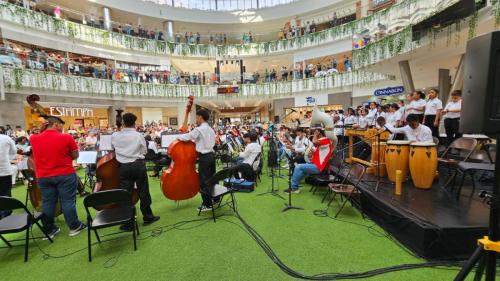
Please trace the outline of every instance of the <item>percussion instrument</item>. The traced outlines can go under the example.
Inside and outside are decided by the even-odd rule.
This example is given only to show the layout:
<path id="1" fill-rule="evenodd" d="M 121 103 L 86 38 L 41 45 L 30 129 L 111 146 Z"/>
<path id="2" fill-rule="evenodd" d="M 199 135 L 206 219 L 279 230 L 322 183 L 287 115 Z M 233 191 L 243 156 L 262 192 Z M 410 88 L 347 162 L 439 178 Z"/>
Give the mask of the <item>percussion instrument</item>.
<path id="1" fill-rule="evenodd" d="M 387 140 L 390 136 L 390 132 L 373 129 L 362 129 L 346 128 L 345 132 L 349 139 L 348 154 L 348 158 L 346 159 L 346 163 L 352 163 L 356 162 L 364 165 L 369 167 L 366 173 L 375 173 L 375 169 L 373 169 L 373 163 L 365 160 L 354 157 L 353 154 L 354 137 L 359 137 L 363 139 L 367 143 L 371 145 L 374 142 L 379 141 L 377 140 L 383 141 Z"/>
<path id="2" fill-rule="evenodd" d="M 372 143 L 372 147 L 371 158 L 372 166 L 374 169 L 374 174 L 377 176 L 386 176 L 387 172 L 386 168 L 385 159 L 386 142 L 374 142 Z"/>
<path id="3" fill-rule="evenodd" d="M 395 183 L 396 179 L 396 171 L 401 169 L 402 173 L 403 182 L 407 179 L 409 171 L 409 154 L 410 146 L 409 148 L 410 141 L 387 141 L 385 152 L 385 162 L 388 178 Z"/>
<path id="4" fill-rule="evenodd" d="M 436 173 L 438 165 L 437 154 L 437 148 L 435 143 L 429 143 L 417 142 L 410 145 L 410 153 L 409 166 L 412 179 L 414 184 L 417 188 L 426 189 L 430 189 L 434 180 Z"/>

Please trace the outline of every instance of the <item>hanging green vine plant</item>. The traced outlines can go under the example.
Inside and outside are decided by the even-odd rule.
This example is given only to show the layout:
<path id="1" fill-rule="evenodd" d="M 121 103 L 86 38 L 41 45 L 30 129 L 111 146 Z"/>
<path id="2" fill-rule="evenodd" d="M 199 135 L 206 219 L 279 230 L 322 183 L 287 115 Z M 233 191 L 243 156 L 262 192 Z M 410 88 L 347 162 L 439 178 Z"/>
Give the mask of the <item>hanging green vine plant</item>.
<path id="1" fill-rule="evenodd" d="M 477 10 L 469 20 L 468 41 L 476 36 L 477 27 L 478 23 L 478 13 Z"/>

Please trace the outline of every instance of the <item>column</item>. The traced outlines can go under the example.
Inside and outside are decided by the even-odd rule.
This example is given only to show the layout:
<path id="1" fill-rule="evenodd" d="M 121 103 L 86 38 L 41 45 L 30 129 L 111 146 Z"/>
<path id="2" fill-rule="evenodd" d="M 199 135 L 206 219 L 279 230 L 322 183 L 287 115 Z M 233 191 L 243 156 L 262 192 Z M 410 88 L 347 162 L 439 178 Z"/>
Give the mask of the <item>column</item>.
<path id="1" fill-rule="evenodd" d="M 453 81 L 451 88 L 449 92 L 443 93 L 447 95 L 442 97 L 442 102 L 446 102 L 449 98 L 450 93 L 456 90 L 461 90 L 463 89 L 464 79 L 464 60 L 465 56 L 466 55 L 462 54 Z"/>
<path id="2" fill-rule="evenodd" d="M 173 21 L 169 20 L 168 20 L 164 22 L 164 24 L 165 40 L 171 42 L 175 42 L 174 24 Z"/>
<path id="3" fill-rule="evenodd" d="M 400 71 L 401 75 L 401 77 L 405 91 L 407 94 L 412 93 L 415 89 L 413 81 L 410 67 L 408 59 L 404 61 L 400 61 L 399 64 Z"/>
<path id="4" fill-rule="evenodd" d="M 439 68 L 438 73 L 439 74 L 438 79 L 439 99 L 446 101 L 448 94 L 450 91 L 451 83 L 450 70 L 448 69 L 440 69 Z"/>
<path id="5" fill-rule="evenodd" d="M 110 12 L 110 9 L 106 7 L 104 7 L 103 10 L 104 25 L 104 29 L 111 31 L 112 29 L 112 24 Z"/>

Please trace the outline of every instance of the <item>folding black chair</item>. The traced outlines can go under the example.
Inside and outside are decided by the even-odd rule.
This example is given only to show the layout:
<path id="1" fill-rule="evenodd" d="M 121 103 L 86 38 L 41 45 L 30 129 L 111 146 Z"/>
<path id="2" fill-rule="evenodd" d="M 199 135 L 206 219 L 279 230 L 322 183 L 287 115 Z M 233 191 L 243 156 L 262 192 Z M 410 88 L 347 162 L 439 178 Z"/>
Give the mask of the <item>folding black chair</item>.
<path id="1" fill-rule="evenodd" d="M 98 242 L 101 243 L 101 239 L 96 230 L 124 224 L 132 224 L 132 234 L 134 247 L 134 251 L 137 250 L 136 233 L 139 235 L 139 230 L 136 218 L 136 209 L 133 203 L 132 204 L 131 194 L 127 191 L 119 189 L 111 190 L 96 192 L 89 195 L 83 201 L 87 216 L 88 244 L 88 254 L 89 262 L 92 262 L 91 244 L 91 233 L 93 230 Z M 90 212 L 90 208 L 99 209 L 93 219 Z"/>
<path id="2" fill-rule="evenodd" d="M 25 241 L 25 254 L 24 261 L 28 262 L 28 253 L 30 233 L 30 229 L 33 224 L 37 225 L 43 233 L 45 237 L 52 243 L 53 241 L 48 235 L 39 223 L 40 220 L 43 216 L 43 214 L 38 212 L 32 213 L 28 210 L 25 204 L 15 198 L 0 196 L 0 211 L 12 211 L 22 209 L 24 212 L 17 214 L 12 214 L 0 220 L 0 238 L 9 248 L 13 245 L 9 242 L 21 241 Z M 2 236 L 3 234 L 16 233 L 23 232 L 21 231 L 26 231 L 25 239 L 8 240 Z M 40 237 L 32 237 L 36 239 Z"/>
<path id="3" fill-rule="evenodd" d="M 336 218 L 340 213 L 343 209 L 349 200 L 352 204 L 357 206 L 360 210 L 363 217 L 364 215 L 361 204 L 361 197 L 360 199 L 361 192 L 358 187 L 362 180 L 366 172 L 366 167 L 358 163 L 353 163 L 350 167 L 348 173 L 342 182 L 338 184 L 333 183 L 329 184 L 329 188 L 333 194 L 333 196 L 327 205 L 330 206 L 338 193 L 341 197 L 342 203 L 334 217 Z M 351 184 L 347 184 L 348 181 Z"/>
<path id="4" fill-rule="evenodd" d="M 230 180 L 228 186 L 218 184 L 226 179 L 231 179 L 233 176 L 234 171 L 230 168 L 225 168 L 227 169 L 220 170 L 209 179 L 208 182 L 209 185 L 213 186 L 212 193 L 210 194 L 212 202 L 212 214 L 214 222 L 216 222 L 215 210 L 221 208 L 222 206 L 223 197 L 226 195 L 230 195 L 231 200 L 229 206 L 235 211 L 235 205 L 234 192 L 232 188 L 232 184 Z M 201 213 L 201 208 L 197 214 L 200 215 Z"/>

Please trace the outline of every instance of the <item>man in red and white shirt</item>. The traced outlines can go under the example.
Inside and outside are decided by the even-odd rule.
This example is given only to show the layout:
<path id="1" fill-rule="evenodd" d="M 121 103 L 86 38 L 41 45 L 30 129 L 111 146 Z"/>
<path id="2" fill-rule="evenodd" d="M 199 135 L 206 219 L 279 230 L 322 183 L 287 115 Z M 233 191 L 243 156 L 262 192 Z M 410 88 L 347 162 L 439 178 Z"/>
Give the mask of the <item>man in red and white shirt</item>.
<path id="1" fill-rule="evenodd" d="M 34 135 L 30 138 L 35 165 L 35 171 L 42 194 L 42 209 L 44 216 L 42 220 L 45 229 L 49 236 L 54 237 L 61 229 L 54 224 L 54 214 L 57 202 L 60 200 L 62 211 L 64 215 L 66 223 L 70 229 L 69 235 L 74 236 L 80 233 L 86 227 L 78 218 L 75 204 L 78 183 L 78 179 L 73 166 L 73 160 L 77 158 L 79 154 L 77 145 L 72 136 L 62 133 L 64 123 L 60 118 L 51 116 L 46 118 L 47 129 L 40 134 Z"/>
<path id="2" fill-rule="evenodd" d="M 298 164 L 295 168 L 292 175 L 291 184 L 291 189 L 284 190 L 287 192 L 299 193 L 299 185 L 301 180 L 305 177 L 309 175 L 313 175 L 320 174 L 326 167 L 327 169 L 328 162 L 334 150 L 334 147 L 331 141 L 326 137 L 323 129 L 316 129 L 314 132 L 312 143 L 313 141 L 314 147 L 309 151 L 305 150 L 311 160 L 310 163 Z"/>

